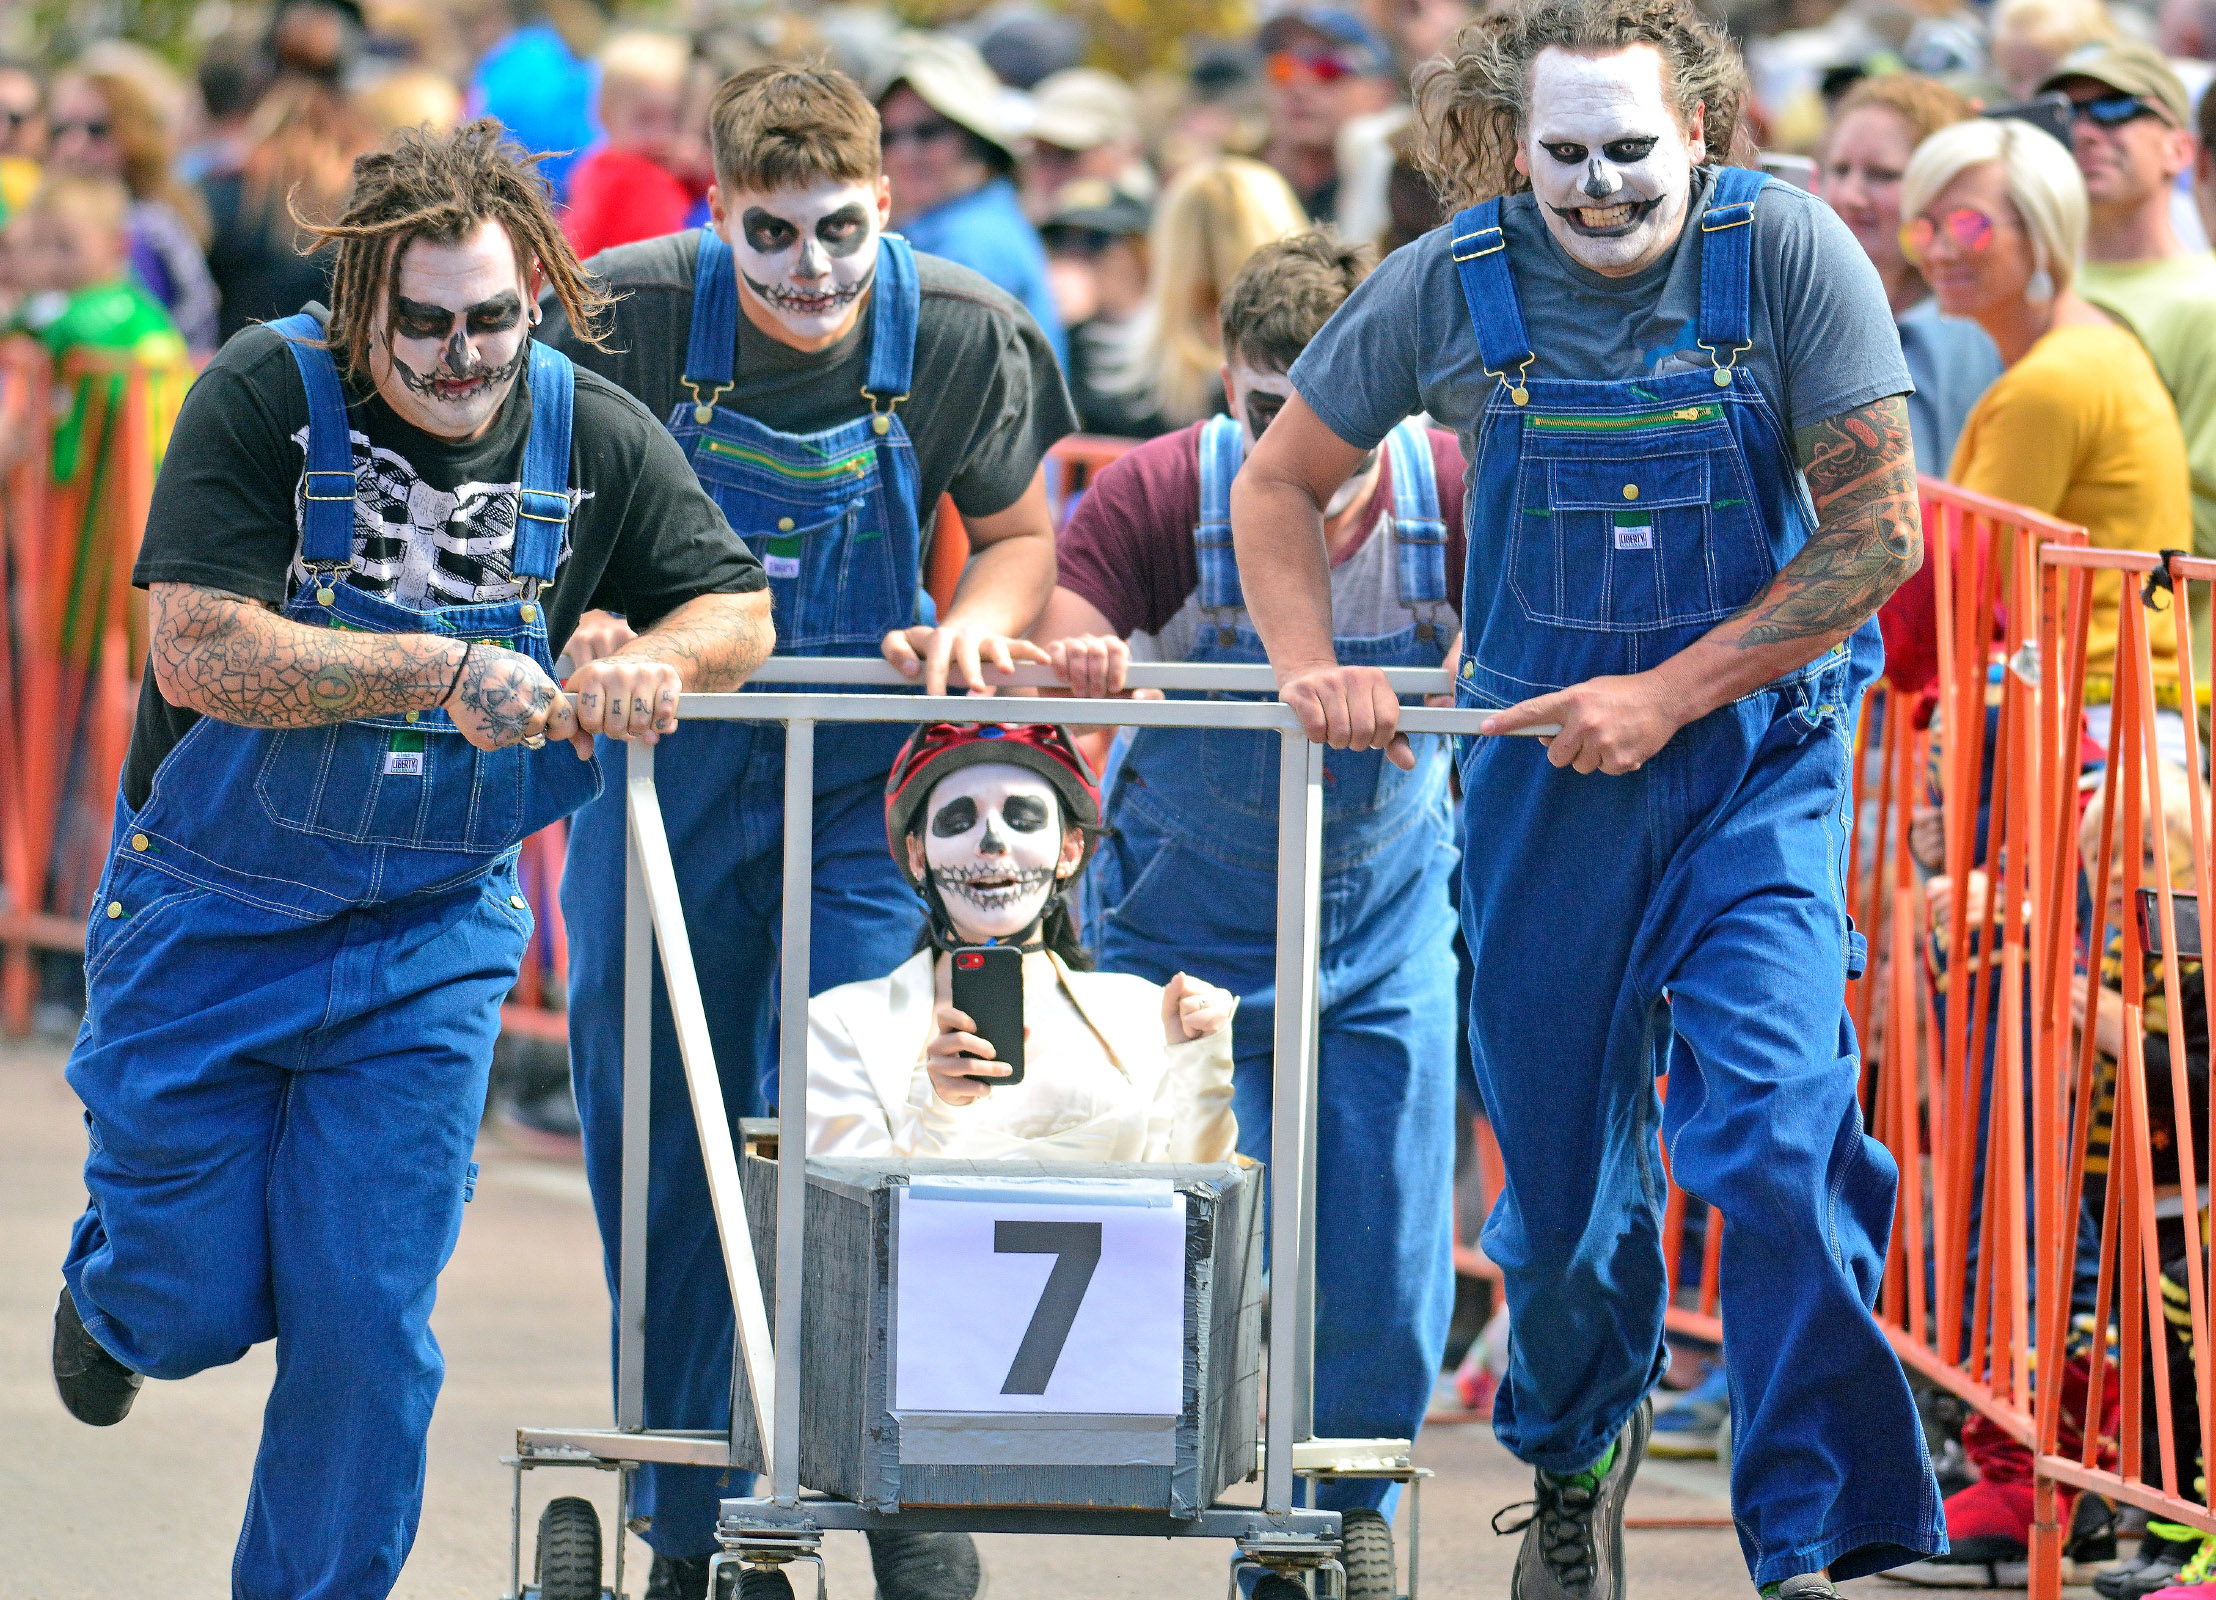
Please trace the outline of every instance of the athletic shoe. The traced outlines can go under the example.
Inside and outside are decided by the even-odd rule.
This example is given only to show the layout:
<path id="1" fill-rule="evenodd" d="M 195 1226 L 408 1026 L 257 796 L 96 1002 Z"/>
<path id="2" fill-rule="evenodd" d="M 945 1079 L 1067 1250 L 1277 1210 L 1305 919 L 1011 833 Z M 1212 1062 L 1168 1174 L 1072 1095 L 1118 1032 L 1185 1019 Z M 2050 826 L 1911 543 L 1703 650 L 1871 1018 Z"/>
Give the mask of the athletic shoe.
<path id="1" fill-rule="evenodd" d="M 144 1381 L 143 1376 L 122 1364 L 86 1331 L 68 1288 L 64 1287 L 57 1303 L 51 1359 L 52 1372 L 62 1404 L 77 1419 L 92 1426 L 112 1426 L 128 1415 Z"/>
<path id="2" fill-rule="evenodd" d="M 706 1600 L 711 1557 L 676 1558 L 657 1553 L 653 1556 L 644 1600 Z"/>
<path id="3" fill-rule="evenodd" d="M 1507 1507 L 1492 1520 L 1496 1533 L 1524 1535 L 1512 1581 L 1511 1600 L 1624 1600 L 1622 1517 L 1630 1484 L 1643 1458 L 1653 1423 L 1651 1400 L 1644 1400 L 1601 1459 L 1582 1472 L 1558 1475 L 1540 1469 L 1535 1475 L 1536 1497 L 1525 1520 L 1503 1528 L 1499 1517 L 1521 1506 Z"/>
<path id="4" fill-rule="evenodd" d="M 2152 1521 L 2133 1558 L 2096 1575 L 2091 1583 L 2103 1600 L 2141 1600 L 2163 1588 L 2175 1585 L 2185 1564 L 2197 1554 L 2201 1541 L 2196 1531 L 2180 1525 Z"/>
<path id="5" fill-rule="evenodd" d="M 976 1600 L 983 1592 L 982 1568 L 974 1540 L 967 1533 L 902 1531 L 871 1531 L 868 1536 L 878 1600 Z"/>
<path id="6" fill-rule="evenodd" d="M 1839 1592 L 1824 1574 L 1816 1573 L 1795 1576 L 1778 1583 L 1763 1586 L 1758 1593 L 1764 1600 L 1840 1600 Z"/>
<path id="7" fill-rule="evenodd" d="M 1718 1453 L 1718 1440 L 1730 1414 L 1726 1367 L 1719 1361 L 1696 1387 L 1686 1393 L 1677 1403 L 1657 1413 L 1648 1452 L 1661 1459 L 1714 1459 Z"/>
<path id="8" fill-rule="evenodd" d="M 2179 1572 L 2174 1585 L 2153 1591 L 2145 1600 L 2216 1600 L 2216 1538 L 2204 1538 L 2195 1554 Z"/>

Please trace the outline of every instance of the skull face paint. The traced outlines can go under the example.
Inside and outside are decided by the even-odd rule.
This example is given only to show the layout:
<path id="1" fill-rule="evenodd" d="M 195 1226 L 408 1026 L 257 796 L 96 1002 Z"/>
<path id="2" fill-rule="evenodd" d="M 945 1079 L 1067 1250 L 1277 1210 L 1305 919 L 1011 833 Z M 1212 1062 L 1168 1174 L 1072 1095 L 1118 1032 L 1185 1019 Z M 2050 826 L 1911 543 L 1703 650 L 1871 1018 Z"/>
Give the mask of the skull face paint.
<path id="1" fill-rule="evenodd" d="M 764 193 L 741 191 L 715 197 L 715 222 L 734 252 L 742 292 L 804 346 L 829 341 L 848 329 L 875 274 L 883 219 L 880 184 L 826 180 L 807 187 Z"/>
<path id="2" fill-rule="evenodd" d="M 1663 61 L 1651 46 L 1641 45 L 1603 55 L 1585 55 L 1550 46 L 1534 62 L 1529 115 L 1516 163 L 1530 179 L 1546 227 L 1575 261 L 1604 276 L 1629 276 L 1658 261 L 1677 241 L 1687 212 L 1692 168 L 1706 161 L 1702 111 L 1696 111 L 1690 131 L 1681 127 L 1665 90 Z"/>
<path id="3" fill-rule="evenodd" d="M 929 798 L 922 842 L 923 863 L 959 936 L 973 943 L 1019 936 L 1038 920 L 1058 879 L 1075 867 L 1066 849 L 1059 798 L 1050 782 L 1025 767 L 991 762 L 959 769 L 938 782 Z"/>
<path id="4" fill-rule="evenodd" d="M 1295 392 L 1286 373 L 1263 371 L 1235 362 L 1226 367 L 1231 408 L 1245 426 L 1250 450 L 1258 440 Z M 1368 490 L 1377 460 L 1377 451 L 1372 451 L 1356 466 L 1323 509 L 1326 519 L 1339 516 Z"/>
<path id="5" fill-rule="evenodd" d="M 406 246 L 396 271 L 390 304 L 380 309 L 370 330 L 370 373 L 382 397 L 405 421 L 437 437 L 463 441 L 480 435 L 494 422 L 529 354 L 529 292 L 504 227 L 489 221 L 458 242 L 417 238 Z"/>

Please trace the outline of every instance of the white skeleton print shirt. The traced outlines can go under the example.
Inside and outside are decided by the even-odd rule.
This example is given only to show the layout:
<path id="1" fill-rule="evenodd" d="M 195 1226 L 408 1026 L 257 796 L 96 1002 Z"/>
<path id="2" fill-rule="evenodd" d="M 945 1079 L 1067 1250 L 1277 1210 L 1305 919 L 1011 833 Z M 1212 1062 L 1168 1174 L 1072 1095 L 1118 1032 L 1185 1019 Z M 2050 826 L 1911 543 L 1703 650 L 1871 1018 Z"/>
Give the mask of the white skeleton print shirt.
<path id="1" fill-rule="evenodd" d="M 512 569 L 519 483 L 463 482 L 446 491 L 426 482 L 404 456 L 371 442 L 360 430 L 349 430 L 355 475 L 355 536 L 350 583 L 354 588 L 414 609 L 506 602 L 521 593 Z M 296 543 L 290 586 L 296 590 L 308 577 Z M 592 491 L 572 488 L 569 492 L 572 516 Z M 305 475 L 295 493 L 296 514 L 305 517 Z M 303 427 L 293 437 L 304 456 L 308 431 Z M 569 555 L 568 530 L 564 530 L 561 559 Z"/>

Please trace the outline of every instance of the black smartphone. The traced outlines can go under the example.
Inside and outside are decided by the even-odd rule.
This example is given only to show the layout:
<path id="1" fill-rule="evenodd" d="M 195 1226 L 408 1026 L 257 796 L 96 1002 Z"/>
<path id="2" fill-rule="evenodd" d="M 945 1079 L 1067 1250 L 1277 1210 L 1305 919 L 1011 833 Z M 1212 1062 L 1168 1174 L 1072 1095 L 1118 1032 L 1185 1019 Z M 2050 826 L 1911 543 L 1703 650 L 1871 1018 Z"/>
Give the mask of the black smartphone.
<path id="1" fill-rule="evenodd" d="M 969 1031 L 993 1044 L 994 1059 L 1010 1068 L 1006 1077 L 978 1076 L 977 1081 L 996 1087 L 1022 1083 L 1025 1074 L 1022 951 L 1014 946 L 957 947 L 953 950 L 951 996 L 954 1007 L 973 1019 Z"/>
<path id="2" fill-rule="evenodd" d="M 2071 147 L 2074 108 L 2066 95 L 2056 91 L 2028 101 L 1988 107 L 1981 113 L 1985 118 L 2018 120 L 2028 123 L 2053 137 L 2067 149 Z"/>
<path id="3" fill-rule="evenodd" d="M 2201 929 L 2196 893 L 2172 891 L 2172 903 L 2177 933 L 2178 955 L 2181 960 L 2196 960 L 2202 957 Z M 2160 958 L 2166 953 L 2159 907 L 2159 890 L 2142 888 L 2138 893 L 2138 917 L 2143 946 L 2150 956 Z"/>

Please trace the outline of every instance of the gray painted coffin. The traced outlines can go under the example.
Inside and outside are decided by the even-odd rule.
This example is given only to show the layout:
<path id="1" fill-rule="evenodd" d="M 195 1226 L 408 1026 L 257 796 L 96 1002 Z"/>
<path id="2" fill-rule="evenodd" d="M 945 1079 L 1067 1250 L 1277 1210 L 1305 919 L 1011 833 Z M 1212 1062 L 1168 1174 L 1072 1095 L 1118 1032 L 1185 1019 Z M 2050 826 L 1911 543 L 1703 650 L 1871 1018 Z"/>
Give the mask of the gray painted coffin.
<path id="1" fill-rule="evenodd" d="M 1048 1506 L 1150 1510 L 1194 1516 L 1256 1468 L 1261 1373 L 1263 1204 L 1261 1167 L 1242 1161 L 1220 1165 L 1058 1163 L 1027 1161 L 818 1159 L 807 1162 L 800 1478 L 805 1486 L 887 1512 L 914 1506 Z M 1185 1198 L 1183 1410 L 1174 1420 L 1130 1416 L 902 1414 L 891 1408 L 898 1190 L 911 1180 L 947 1177 L 1169 1180 Z M 742 1174 L 751 1231 L 765 1296 L 774 1301 L 776 1160 L 749 1153 Z M 738 1372 L 739 1460 L 758 1467 L 762 1457 Z"/>

